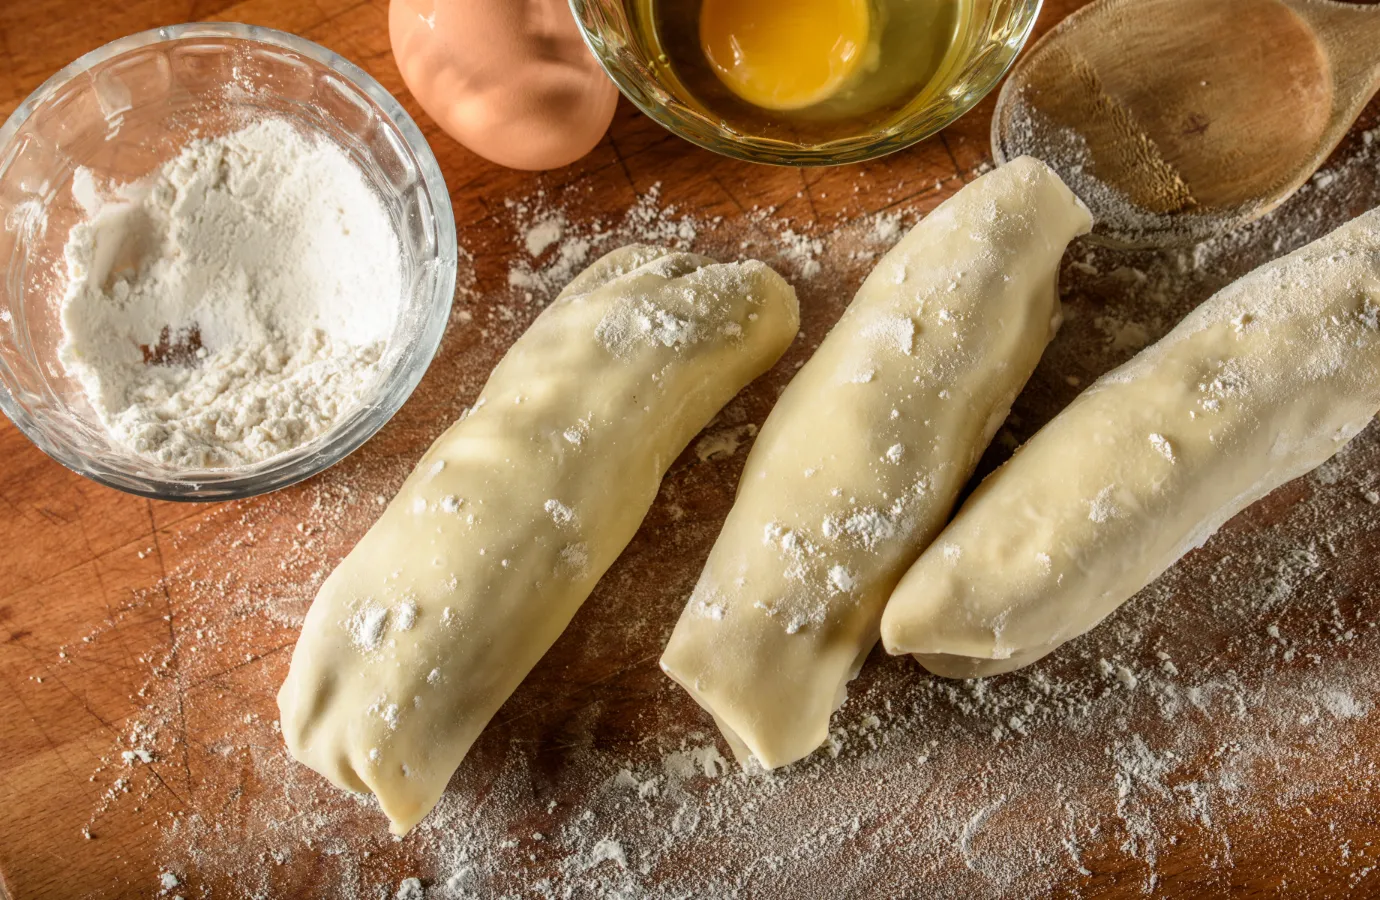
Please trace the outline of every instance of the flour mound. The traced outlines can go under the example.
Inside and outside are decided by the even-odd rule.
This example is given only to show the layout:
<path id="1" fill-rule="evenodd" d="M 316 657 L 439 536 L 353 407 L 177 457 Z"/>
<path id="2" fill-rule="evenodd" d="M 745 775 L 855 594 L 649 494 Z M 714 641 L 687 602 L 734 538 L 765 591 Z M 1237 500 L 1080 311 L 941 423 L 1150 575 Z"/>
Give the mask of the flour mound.
<path id="1" fill-rule="evenodd" d="M 344 151 L 327 141 L 313 141 L 284 120 L 263 120 L 223 137 L 197 139 L 143 182 L 115 186 L 102 198 L 89 171 L 77 170 L 72 190 L 90 216 L 71 230 L 64 250 L 69 284 L 61 308 L 64 338 L 58 352 L 66 372 L 77 380 L 113 440 L 152 460 L 180 468 L 230 467 L 260 462 L 313 440 L 360 403 L 372 387 L 398 312 L 403 290 L 400 241 L 379 198 Z"/>

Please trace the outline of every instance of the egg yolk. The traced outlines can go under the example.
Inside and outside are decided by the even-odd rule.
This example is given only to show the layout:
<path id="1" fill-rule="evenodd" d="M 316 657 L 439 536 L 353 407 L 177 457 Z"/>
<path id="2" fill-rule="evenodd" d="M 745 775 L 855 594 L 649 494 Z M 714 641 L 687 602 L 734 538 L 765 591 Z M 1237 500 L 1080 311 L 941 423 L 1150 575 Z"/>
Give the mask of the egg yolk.
<path id="1" fill-rule="evenodd" d="M 757 106 L 775 110 L 801 109 L 830 98 L 847 83 L 865 59 L 871 24 L 868 0 L 704 0 L 700 20 L 700 40 L 708 61 L 724 84 L 742 99 Z"/>

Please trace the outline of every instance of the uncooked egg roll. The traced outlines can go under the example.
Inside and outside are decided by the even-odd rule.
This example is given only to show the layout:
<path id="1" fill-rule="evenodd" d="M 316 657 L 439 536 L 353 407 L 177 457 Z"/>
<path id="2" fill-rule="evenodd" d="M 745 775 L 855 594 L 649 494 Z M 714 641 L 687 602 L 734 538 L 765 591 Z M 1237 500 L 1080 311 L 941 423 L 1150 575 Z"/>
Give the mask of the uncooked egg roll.
<path id="1" fill-rule="evenodd" d="M 662 658 L 661 667 L 711 713 L 739 758 L 773 768 L 805 757 L 827 738 L 829 719 L 877 638 L 883 606 L 895 583 L 946 521 L 959 492 L 1052 338 L 1061 316 L 1055 281 L 1066 244 L 1092 226 L 1088 212 L 1050 169 L 1032 158 L 1020 158 L 968 185 L 926 217 L 878 263 L 837 325 L 788 387 L 765 423 L 746 463 L 735 503 Z"/>
<path id="2" fill-rule="evenodd" d="M 309 611 L 279 698 L 283 733 L 292 755 L 343 788 L 375 793 L 395 832 L 404 834 L 429 812 L 481 730 L 564 629 L 596 583 L 632 537 L 658 492 L 662 475 L 688 442 L 730 398 L 782 356 L 799 327 L 793 288 L 767 266 L 755 261 L 723 265 L 701 256 L 631 246 L 606 255 L 573 281 L 515 343 L 497 366 L 471 411 L 433 443 L 375 525 L 325 581 Z"/>
<path id="3" fill-rule="evenodd" d="M 928 670 L 948 677 L 969 677 L 1001 673 L 1029 664 L 1089 630 L 1249 504 L 1329 459 L 1369 423 L 1380 407 L 1380 211 L 1372 211 L 1296 252 L 1256 270 L 1210 298 L 1164 338 L 1092 385 L 982 484 L 943 533 L 901 580 L 886 609 L 881 632 L 888 652 L 913 654 Z"/>

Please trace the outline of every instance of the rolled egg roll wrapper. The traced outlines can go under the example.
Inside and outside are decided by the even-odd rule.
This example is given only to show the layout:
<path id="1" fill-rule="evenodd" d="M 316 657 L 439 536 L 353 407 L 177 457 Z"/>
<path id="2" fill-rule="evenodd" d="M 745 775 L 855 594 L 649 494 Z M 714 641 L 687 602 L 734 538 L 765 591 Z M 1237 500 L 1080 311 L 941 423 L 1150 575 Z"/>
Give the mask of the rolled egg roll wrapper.
<path id="1" fill-rule="evenodd" d="M 1261 267 L 1214 295 L 1161 340 L 1089 387 L 974 492 L 945 531 L 903 577 L 886 607 L 881 633 L 888 652 L 912 655 L 939 676 L 970 677 L 1006 672 L 1032 662 L 1093 627 L 1246 506 L 1327 460 L 1366 426 L 1380 407 L 1380 212 L 1374 210 L 1287 257 Z"/>
<path id="2" fill-rule="evenodd" d="M 829 719 L 877 638 L 883 603 L 896 582 L 946 520 L 962 487 L 1057 328 L 1059 309 L 1055 279 L 1067 243 L 1092 225 L 1087 211 L 1049 168 L 1024 157 L 974 181 L 930 214 L 881 259 L 835 327 L 790 384 L 764 424 L 746 463 L 736 500 L 662 658 L 661 667 L 711 713 L 740 760 L 772 768 L 803 758 L 827 739 Z"/>
<path id="3" fill-rule="evenodd" d="M 497 366 L 472 410 L 434 442 L 376 523 L 326 580 L 310 609 L 278 699 L 285 741 L 294 757 L 348 790 L 374 792 L 397 834 L 405 833 L 430 811 L 481 730 L 564 629 L 596 583 L 631 539 L 658 492 L 661 477 L 688 442 L 729 399 L 777 360 L 795 337 L 799 320 L 795 292 L 780 276 L 758 261 L 724 265 L 700 256 L 631 246 L 605 256 L 576 278 L 518 339 Z"/>

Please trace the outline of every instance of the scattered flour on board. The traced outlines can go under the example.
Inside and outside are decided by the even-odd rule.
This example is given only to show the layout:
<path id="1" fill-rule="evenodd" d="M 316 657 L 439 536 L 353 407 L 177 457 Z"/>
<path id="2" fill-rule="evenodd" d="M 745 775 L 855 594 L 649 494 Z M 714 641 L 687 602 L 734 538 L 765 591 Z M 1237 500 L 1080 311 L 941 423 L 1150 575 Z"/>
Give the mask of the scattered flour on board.
<path id="1" fill-rule="evenodd" d="M 717 429 L 707 429 L 705 435 L 696 442 L 694 451 L 698 459 L 703 462 L 726 458 L 735 454 L 741 446 L 750 442 L 757 435 L 758 427 L 755 423 L 743 423 L 743 424 Z"/>
<path id="2" fill-rule="evenodd" d="M 393 896 L 412 877 L 428 897 L 620 898 L 751 897 L 833 900 L 865 895 L 959 897 L 1064 894 L 1112 869 L 1145 892 L 1161 887 L 1169 864 L 1225 892 L 1234 858 L 1271 856 L 1362 883 L 1378 854 L 1352 839 L 1380 789 L 1371 761 L 1377 734 L 1371 700 L 1380 690 L 1376 599 L 1356 587 L 1377 576 L 1364 540 L 1380 528 L 1380 506 L 1368 500 L 1380 465 L 1380 426 L 1372 426 L 1261 523 L 1248 512 L 1093 631 L 1038 664 L 1002 677 L 958 683 L 929 677 L 910 660 L 873 655 L 836 717 L 826 746 L 805 761 L 772 773 L 737 768 L 703 712 L 657 670 L 655 659 L 699 573 L 665 559 L 707 555 L 744 454 L 691 454 L 671 471 L 644 527 L 554 648 L 478 741 L 435 812 L 401 842 L 388 837 L 373 799 L 338 792 L 285 754 L 272 700 L 286 666 L 285 650 L 246 662 L 243 649 L 286 647 L 328 569 L 378 514 L 375 497 L 391 495 L 411 463 L 364 448 L 368 466 L 334 470 L 296 490 L 212 510 L 179 535 L 179 561 L 159 588 L 136 595 L 114 624 L 164 609 L 166 591 L 179 598 L 172 646 L 148 654 L 140 706 L 92 779 L 103 792 L 87 826 L 95 841 L 139 807 L 164 808 L 157 859 L 197 897 L 212 889 L 255 897 L 290 897 L 326 882 L 345 900 Z M 1345 214 L 1307 194 L 1259 226 L 1194 251 L 1126 253 L 1078 244 L 1063 274 L 1067 321 L 982 469 L 989 470 L 1080 390 L 1132 352 L 1108 341 L 1095 316 L 1169 324 L 1243 270 L 1320 234 Z M 870 266 L 877 219 L 821 236 L 821 271 L 800 287 L 803 308 L 821 309 L 780 369 L 807 357 Z M 504 345 L 559 288 L 513 287 L 506 300 L 478 303 L 461 332 Z M 690 225 L 695 250 L 728 260 L 737 246 L 772 263 L 759 235 Z M 1329 191 L 1380 203 L 1370 155 L 1337 166 Z M 178 713 L 184 685 L 201 685 L 197 701 L 242 711 L 229 721 L 184 724 Z M 759 423 L 785 378 L 770 376 L 741 399 Z M 232 556 L 243 545 L 281 567 L 247 576 Z M 559 247 L 592 227 L 570 221 L 542 258 L 559 258 Z M 88 643 L 73 639 L 52 666 L 76 665 Z M 146 748 L 155 761 L 131 769 L 119 754 Z M 679 227 L 663 210 L 647 216 L 648 230 Z M 296 533 L 271 528 L 286 515 L 303 523 Z M 174 805 L 153 772 L 190 802 Z M 1278 841 L 1280 815 L 1290 817 L 1290 842 Z M 191 782 L 179 776 L 184 759 L 203 777 Z M 478 395 L 479 380 L 461 382 L 465 401 Z M 608 238 L 614 244 L 641 237 L 635 228 Z M 98 645 L 114 637 L 101 628 L 87 636 Z"/>

